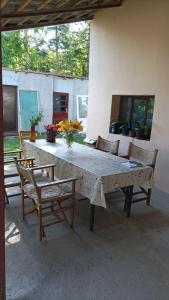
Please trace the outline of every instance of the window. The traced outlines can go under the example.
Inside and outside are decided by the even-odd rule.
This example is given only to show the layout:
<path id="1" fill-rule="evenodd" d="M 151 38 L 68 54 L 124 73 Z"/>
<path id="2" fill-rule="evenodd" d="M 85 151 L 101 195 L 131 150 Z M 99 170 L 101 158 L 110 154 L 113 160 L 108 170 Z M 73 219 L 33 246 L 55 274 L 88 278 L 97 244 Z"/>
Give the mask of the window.
<path id="1" fill-rule="evenodd" d="M 120 133 L 134 137 L 142 139 L 150 139 L 150 137 L 152 126 L 153 114 L 154 106 L 154 102 L 155 96 L 143 96 L 127 95 L 123 96 L 112 96 L 112 105 L 111 124 L 110 131 L 114 133 Z"/>
<path id="2" fill-rule="evenodd" d="M 81 121 L 82 123 L 84 133 L 85 131 L 86 133 L 87 125 L 87 120 L 88 104 L 88 96 L 86 95 L 77 95 L 76 98 L 77 116 L 77 120 Z"/>
<path id="3" fill-rule="evenodd" d="M 66 112 L 66 106 L 67 108 L 66 103 L 66 96 L 64 95 L 59 95 L 55 97 L 54 106 L 54 112 Z"/>
<path id="4" fill-rule="evenodd" d="M 68 119 L 68 109 L 69 95 L 68 93 L 60 92 L 54 92 L 53 95 L 53 123 L 57 123 L 61 121 L 61 120 L 65 120 Z"/>

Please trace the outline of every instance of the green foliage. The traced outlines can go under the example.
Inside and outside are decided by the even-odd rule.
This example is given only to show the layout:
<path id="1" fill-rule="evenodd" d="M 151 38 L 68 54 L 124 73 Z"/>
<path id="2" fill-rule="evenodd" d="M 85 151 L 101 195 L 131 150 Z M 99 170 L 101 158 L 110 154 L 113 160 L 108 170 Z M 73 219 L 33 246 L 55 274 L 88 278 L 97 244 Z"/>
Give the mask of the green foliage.
<path id="1" fill-rule="evenodd" d="M 42 121 L 43 115 L 41 111 L 40 113 L 39 113 L 36 115 L 32 115 L 29 121 L 30 121 L 31 126 L 36 126 Z"/>
<path id="2" fill-rule="evenodd" d="M 2 61 L 3 67 L 6 67 L 21 70 L 27 70 L 47 72 L 55 72 L 58 74 L 77 76 L 87 76 L 88 74 L 89 39 L 89 24 L 86 22 L 80 25 L 78 30 L 74 31 L 70 25 L 61 25 L 52 27 L 30 30 L 26 30 L 2 33 Z"/>

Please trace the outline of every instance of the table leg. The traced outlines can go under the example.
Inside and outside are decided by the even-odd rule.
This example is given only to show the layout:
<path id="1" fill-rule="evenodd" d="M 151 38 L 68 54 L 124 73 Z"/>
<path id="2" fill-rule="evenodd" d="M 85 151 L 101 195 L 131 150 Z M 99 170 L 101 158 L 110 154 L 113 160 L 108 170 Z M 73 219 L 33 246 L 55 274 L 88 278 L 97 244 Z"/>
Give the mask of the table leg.
<path id="1" fill-rule="evenodd" d="M 95 205 L 91 204 L 91 209 L 90 222 L 90 231 L 93 231 L 94 229 L 94 225 L 95 211 Z"/>
<path id="2" fill-rule="evenodd" d="M 130 217 L 131 206 L 132 202 L 133 186 L 128 186 L 126 190 L 126 203 L 125 207 L 127 212 L 127 217 Z"/>

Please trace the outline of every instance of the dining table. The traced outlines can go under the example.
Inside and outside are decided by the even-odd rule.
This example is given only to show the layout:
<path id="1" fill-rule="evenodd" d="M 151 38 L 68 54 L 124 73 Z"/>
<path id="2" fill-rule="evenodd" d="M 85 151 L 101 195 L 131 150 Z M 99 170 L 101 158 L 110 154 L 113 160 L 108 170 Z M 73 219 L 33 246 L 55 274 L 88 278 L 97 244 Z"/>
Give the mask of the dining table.
<path id="1" fill-rule="evenodd" d="M 27 140 L 23 141 L 23 149 L 24 157 L 33 157 L 38 165 L 43 165 L 51 163 L 56 164 L 55 169 L 55 176 L 60 179 L 63 179 L 71 177 L 77 177 L 76 188 L 76 192 L 89 199 L 91 207 L 90 222 L 90 230 L 93 231 L 95 214 L 95 207 L 100 206 L 107 209 L 106 200 L 106 194 L 111 192 L 118 188 L 122 189 L 127 188 L 129 192 L 125 193 L 127 199 L 126 203 L 131 205 L 132 195 L 130 187 L 135 185 L 153 187 L 153 170 L 150 166 L 140 165 L 133 167 L 128 166 L 126 158 L 120 157 L 112 154 L 88 147 L 88 146 L 74 142 L 69 150 L 63 138 L 56 138 L 56 142 L 52 143 L 48 142 L 44 139 L 37 139 L 34 143 Z M 128 204 L 126 208 L 128 217 L 130 213 Z"/>

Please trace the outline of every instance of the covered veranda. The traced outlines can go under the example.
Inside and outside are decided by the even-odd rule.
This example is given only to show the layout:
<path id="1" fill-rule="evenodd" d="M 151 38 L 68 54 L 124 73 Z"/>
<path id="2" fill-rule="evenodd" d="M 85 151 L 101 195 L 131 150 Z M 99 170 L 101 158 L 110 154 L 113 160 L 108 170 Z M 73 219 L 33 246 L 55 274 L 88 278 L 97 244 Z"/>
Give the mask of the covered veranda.
<path id="1" fill-rule="evenodd" d="M 88 229 L 89 209 L 89 203 L 85 201 L 77 201 L 75 229 L 73 232 L 67 227 L 58 226 L 50 227 L 47 234 L 47 240 L 40 244 L 36 238 L 36 218 L 32 215 L 26 223 L 21 222 L 17 196 L 6 210 L 6 220 L 7 232 L 6 243 L 7 265 L 6 269 L 7 275 L 7 298 L 12 299 L 80 299 L 125 299 L 168 299 L 168 256 L 169 206 L 167 201 L 168 194 L 154 190 L 152 195 L 153 201 L 153 206 L 138 205 L 134 206 L 132 218 L 128 219 L 122 214 L 124 198 L 121 192 L 114 193 L 108 204 L 108 211 L 98 207 L 97 211 L 95 232 L 91 233 Z M 96 10 L 103 8 L 123 5 L 122 1 L 56 1 L 24 1 L 21 5 L 19 0 L 13 7 L 9 0 L 1 3 L 2 12 L 1 30 L 12 30 L 50 25 L 92 19 Z M 0 285 L 2 289 L 1 298 L 5 300 L 5 284 L 4 247 L 0 247 Z M 4 192 L 1 188 L 0 216 L 1 236 L 1 245 L 5 245 L 4 234 Z M 1 146 L 1 186 L 3 186 L 3 151 Z M 2 71 L 1 73 L 1 119 L 1 125 L 3 120 L 2 111 Z M 1 126 L 0 137 L 3 142 L 3 131 Z"/>
<path id="2" fill-rule="evenodd" d="M 99 9 L 111 7 L 115 6 L 120 6 L 122 1 L 117 0 L 105 1 L 97 1 L 95 0 L 87 2 L 82 0 L 78 1 L 62 0 L 54 1 L 56 0 L 39 0 L 41 1 L 26 0 L 22 1 L 18 0 L 14 2 L 6 0 L 2 0 L 0 6 L 1 4 L 0 15 L 1 27 L 0 31 L 7 31 L 16 30 L 61 24 L 93 19 L 95 11 Z M 0 129 L 0 141 L 1 145 L 0 150 L 0 198 L 0 245 L 1 243 L 0 252 L 0 295 L 1 299 L 5 299 L 5 229 L 4 207 L 5 203 L 4 188 L 3 163 L 3 108 L 2 85 L 2 59 L 1 36 L 0 37 L 0 120 L 1 124 Z"/>

